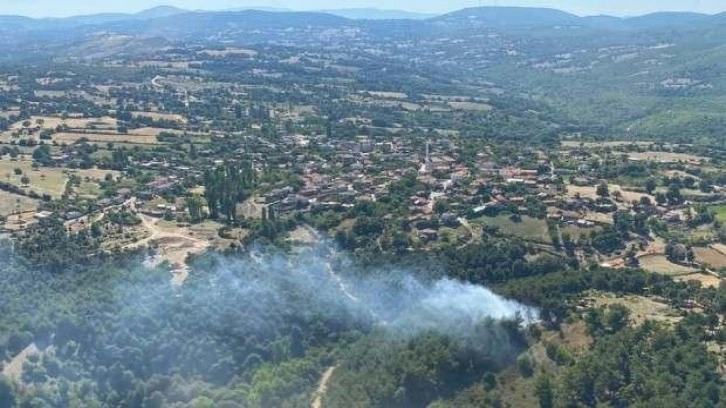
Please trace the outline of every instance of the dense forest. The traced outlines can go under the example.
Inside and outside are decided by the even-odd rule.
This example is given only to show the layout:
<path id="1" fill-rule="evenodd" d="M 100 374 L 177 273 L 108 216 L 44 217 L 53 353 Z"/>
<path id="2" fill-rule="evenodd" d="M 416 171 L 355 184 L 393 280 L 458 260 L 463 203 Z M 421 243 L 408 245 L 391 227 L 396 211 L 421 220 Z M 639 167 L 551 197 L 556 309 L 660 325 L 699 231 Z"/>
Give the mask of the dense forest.
<path id="1" fill-rule="evenodd" d="M 313 248 L 292 256 L 270 248 L 250 257 L 241 255 L 205 256 L 194 261 L 194 274 L 182 289 L 170 286 L 163 270 L 148 269 L 136 261 L 107 259 L 77 269 L 70 260 L 61 271 L 55 263 L 40 267 L 13 256 L 6 245 L 3 255 L 1 354 L 12 357 L 32 343 L 44 352 L 27 360 L 23 372 L 24 392 L 4 383 L 0 400 L 7 406 L 258 406 L 305 406 L 324 368 L 335 365 L 337 371 L 325 400 L 332 406 L 474 406 L 503 404 L 496 378 L 514 364 L 525 377 L 542 377 L 541 406 L 594 404 L 682 406 L 684 400 L 711 407 L 723 398 L 722 378 L 715 374 L 716 360 L 706 352 L 703 342 L 723 335 L 708 329 L 726 306 L 726 294 L 635 271 L 626 274 L 607 270 L 567 271 L 568 266 L 532 263 L 502 250 L 513 243 L 502 241 L 470 249 L 471 256 L 450 258 L 444 253 L 430 258 L 411 255 L 390 263 L 384 259 L 329 261 L 330 248 Z M 556 379 L 529 360 L 527 349 L 538 337 L 512 309 L 504 321 L 485 317 L 494 308 L 475 286 L 455 284 L 450 292 L 441 292 L 440 280 L 447 274 L 472 283 L 506 281 L 497 291 L 540 308 L 541 330 L 552 330 L 571 316 L 566 305 L 587 290 L 596 289 L 635 294 L 656 292 L 675 304 L 696 298 L 711 314 L 688 317 L 671 330 L 654 323 L 627 329 L 628 315 L 608 309 L 584 317 L 595 345 L 581 357 L 555 357 L 562 370 Z M 343 267 L 350 298 L 328 272 Z M 460 309 L 471 301 L 480 302 L 480 314 Z M 501 275 L 513 268 L 519 273 L 502 279 Z M 492 275 L 492 264 L 502 272 Z"/>
<path id="2" fill-rule="evenodd" d="M 547 9 L 479 8 L 421 20 L 352 20 L 323 13 L 219 12 L 173 12 L 154 17 L 110 15 L 51 20 L 0 18 L 0 140 L 0 408 L 93 407 L 191 408 L 404 407 L 726 407 L 726 169 L 723 59 L 724 15 L 658 14 L 638 18 L 582 17 Z"/>

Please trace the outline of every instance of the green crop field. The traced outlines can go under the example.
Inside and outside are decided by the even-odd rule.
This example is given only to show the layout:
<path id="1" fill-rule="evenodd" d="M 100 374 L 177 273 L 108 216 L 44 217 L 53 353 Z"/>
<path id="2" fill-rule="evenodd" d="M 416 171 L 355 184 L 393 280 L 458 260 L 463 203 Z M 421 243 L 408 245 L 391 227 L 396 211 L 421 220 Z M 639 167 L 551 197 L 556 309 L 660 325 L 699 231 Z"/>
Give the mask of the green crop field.
<path id="1" fill-rule="evenodd" d="M 712 207 L 712 211 L 713 210 L 717 220 L 721 222 L 726 222 L 726 205 L 722 205 L 720 206 Z"/>
<path id="2" fill-rule="evenodd" d="M 509 216 L 503 215 L 495 217 L 483 217 L 475 221 L 476 222 L 486 226 L 492 226 L 499 227 L 500 231 L 505 234 L 541 242 L 551 243 L 546 221 L 523 216 L 521 222 L 512 221 Z"/>

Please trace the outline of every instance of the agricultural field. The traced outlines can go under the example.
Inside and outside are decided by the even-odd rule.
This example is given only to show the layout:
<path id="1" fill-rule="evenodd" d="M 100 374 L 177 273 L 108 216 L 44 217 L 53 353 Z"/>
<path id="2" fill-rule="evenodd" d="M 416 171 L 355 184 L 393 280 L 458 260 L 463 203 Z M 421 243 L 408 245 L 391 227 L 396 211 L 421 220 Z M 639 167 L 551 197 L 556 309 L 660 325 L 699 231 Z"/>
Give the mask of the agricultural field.
<path id="1" fill-rule="evenodd" d="M 652 142 L 644 141 L 608 141 L 594 142 L 574 140 L 563 140 L 561 144 L 563 148 L 577 148 L 581 147 L 589 149 L 600 148 L 614 148 L 633 145 L 638 146 L 649 146 L 653 144 Z"/>
<path id="2" fill-rule="evenodd" d="M 523 216 L 521 222 L 512 221 L 509 216 L 503 215 L 496 217 L 482 217 L 472 222 L 472 224 L 479 224 L 492 227 L 498 227 L 501 233 L 535 241 L 540 242 L 550 243 L 551 241 L 546 221 Z"/>
<path id="3" fill-rule="evenodd" d="M 624 202 L 638 201 L 643 197 L 648 197 L 653 202 L 655 201 L 655 197 L 644 193 L 629 191 L 618 185 L 609 185 L 610 196 L 612 197 L 616 191 L 619 191 Z M 599 197 L 596 195 L 597 187 L 593 186 L 583 186 L 567 185 L 567 194 L 569 198 L 573 198 L 579 195 L 581 198 L 590 198 L 595 199 Z"/>
<path id="4" fill-rule="evenodd" d="M 12 231 L 18 231 L 23 230 L 29 225 L 35 221 L 34 215 L 36 211 L 35 209 L 17 214 L 7 215 L 7 221 L 5 224 L 5 229 Z"/>
<path id="5" fill-rule="evenodd" d="M 663 255 L 653 254 L 655 255 L 649 255 L 639 258 L 640 264 L 643 269 L 650 272 L 673 276 L 690 274 L 698 272 L 698 269 L 691 267 L 684 266 L 672 263 Z"/>
<path id="6" fill-rule="evenodd" d="M 235 48 L 226 48 L 223 50 L 216 50 L 208 49 L 200 51 L 199 50 L 199 54 L 204 55 L 211 57 L 224 57 L 232 55 L 241 55 L 249 57 L 254 57 L 258 55 L 257 51 L 249 49 Z"/>
<path id="7" fill-rule="evenodd" d="M 408 98 L 408 95 L 404 93 L 398 92 L 393 92 L 373 91 L 368 91 L 364 92 L 367 93 L 372 96 L 385 99 L 398 99 L 402 100 Z"/>
<path id="8" fill-rule="evenodd" d="M 60 197 L 64 191 L 68 178 L 65 170 L 57 168 L 42 168 L 33 171 L 32 162 L 27 160 L 19 161 L 15 161 L 4 159 L 0 161 L 0 176 L 3 181 L 30 191 L 34 191 L 40 195 L 47 194 L 55 198 Z M 29 180 L 29 184 L 25 186 L 22 182 L 23 176 L 27 176 Z M 17 175 L 18 170 L 22 173 Z"/>
<path id="9" fill-rule="evenodd" d="M 573 241 L 577 241 L 580 237 L 589 235 L 593 232 L 598 233 L 603 230 L 601 227 L 587 228 L 583 228 L 575 226 L 569 225 L 561 228 L 562 234 L 569 234 Z"/>
<path id="10" fill-rule="evenodd" d="M 716 269 L 726 268 L 726 255 L 718 251 L 711 248 L 694 248 L 695 255 L 697 261 L 708 265 Z"/>
<path id="11" fill-rule="evenodd" d="M 687 282 L 696 281 L 700 283 L 702 287 L 707 288 L 719 288 L 721 284 L 724 280 L 711 274 L 701 273 L 696 273 L 694 274 L 682 275 L 674 277 L 674 280 L 681 282 Z"/>
<path id="12" fill-rule="evenodd" d="M 115 130 L 118 124 L 116 119 L 110 117 L 92 118 L 63 118 L 55 116 L 33 116 L 27 120 L 31 123 L 30 128 L 53 129 L 61 125 L 65 125 L 72 129 L 110 129 Z M 24 128 L 23 123 L 26 121 L 18 121 L 11 126 L 11 130 L 17 131 Z"/>
<path id="13" fill-rule="evenodd" d="M 120 172 L 115 170 L 97 169 L 71 169 L 68 174 L 74 174 L 82 179 L 92 181 L 101 181 L 105 179 L 109 174 L 115 178 L 119 178 L 122 174 Z"/>
<path id="14" fill-rule="evenodd" d="M 189 69 L 190 62 L 182 61 L 169 61 L 147 60 L 142 61 L 138 61 L 133 64 L 134 67 L 151 68 L 171 69 L 182 70 Z"/>
<path id="15" fill-rule="evenodd" d="M 613 221 L 612 216 L 608 214 L 597 212 L 588 212 L 583 219 L 589 221 L 596 223 L 603 224 L 608 224 L 612 225 Z"/>
<path id="16" fill-rule="evenodd" d="M 131 113 L 134 118 L 139 117 L 149 117 L 155 120 L 161 120 L 181 122 L 185 122 L 188 120 L 184 116 L 177 114 L 166 113 L 158 112 L 146 112 L 136 111 Z"/>
<path id="17" fill-rule="evenodd" d="M 596 292 L 590 295 L 595 307 L 600 307 L 618 304 L 627 307 L 631 312 L 631 319 L 633 324 L 637 325 L 641 324 L 647 320 L 657 321 L 669 324 L 673 324 L 681 320 L 682 318 L 678 311 L 672 308 L 666 304 L 647 297 L 631 295 L 625 296 L 618 296 L 612 293 L 606 293 Z"/>
<path id="18" fill-rule="evenodd" d="M 158 132 L 150 132 L 147 134 L 142 135 L 138 134 L 109 134 L 75 133 L 63 133 L 54 134 L 52 139 L 54 142 L 70 144 L 74 143 L 82 139 L 86 139 L 91 143 L 117 143 L 140 144 L 158 144 L 157 138 Z"/>
<path id="19" fill-rule="evenodd" d="M 714 212 L 716 219 L 722 222 L 726 223 L 726 205 L 723 205 L 719 206 L 711 207 L 711 210 Z"/>
<path id="20" fill-rule="evenodd" d="M 7 119 L 11 117 L 11 116 L 15 116 L 20 114 L 20 111 L 15 109 L 8 109 L 10 110 L 6 110 L 0 111 L 0 118 L 5 119 Z"/>
<path id="21" fill-rule="evenodd" d="M 463 102 L 453 101 L 447 103 L 451 108 L 455 110 L 476 111 L 488 111 L 494 109 L 491 105 L 483 103 L 471 102 Z"/>
<path id="22" fill-rule="evenodd" d="M 66 95 L 66 91 L 59 91 L 41 90 L 37 90 L 33 92 L 36 97 L 40 97 L 59 98 L 63 97 Z"/>
<path id="23" fill-rule="evenodd" d="M 99 197 L 102 193 L 100 186 L 96 183 L 92 182 L 88 182 L 82 181 L 79 186 L 73 190 L 81 197 L 94 199 Z"/>
<path id="24" fill-rule="evenodd" d="M 6 216 L 18 212 L 33 212 L 38 208 L 39 201 L 28 197 L 14 194 L 4 191 L 0 192 L 0 216 Z"/>
<path id="25" fill-rule="evenodd" d="M 665 152 L 633 152 L 628 154 L 631 161 L 639 161 L 661 163 L 683 163 L 699 165 L 708 161 L 708 159 L 690 154 Z"/>
<path id="26" fill-rule="evenodd" d="M 375 106 L 391 108 L 398 108 L 402 109 L 406 111 L 417 111 L 423 109 L 422 105 L 415 103 L 395 100 L 391 100 L 385 99 L 381 100 L 375 99 L 377 100 L 368 100 L 364 102 L 366 103 Z"/>

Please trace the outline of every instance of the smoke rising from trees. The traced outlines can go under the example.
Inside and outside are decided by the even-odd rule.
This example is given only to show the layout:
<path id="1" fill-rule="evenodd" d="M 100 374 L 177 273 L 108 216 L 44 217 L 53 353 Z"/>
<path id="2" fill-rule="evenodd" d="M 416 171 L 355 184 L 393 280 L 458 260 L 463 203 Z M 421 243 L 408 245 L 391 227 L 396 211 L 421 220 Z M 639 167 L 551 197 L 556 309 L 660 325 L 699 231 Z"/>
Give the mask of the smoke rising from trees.
<path id="1" fill-rule="evenodd" d="M 465 336 L 476 325 L 488 320 L 505 320 L 520 319 L 526 323 L 536 318 L 536 310 L 497 295 L 483 287 L 446 278 L 434 281 L 425 281 L 417 278 L 408 272 L 395 269 L 354 274 L 337 270 L 355 268 L 349 260 L 340 260 L 341 255 L 325 244 L 291 254 L 255 255 L 249 258 L 219 257 L 205 268 L 211 268 L 199 279 L 206 280 L 213 289 L 211 293 L 202 292 L 195 294 L 192 287 L 180 289 L 202 297 L 213 296 L 210 301 L 227 303 L 266 315 L 273 311 L 305 318 L 316 316 L 339 321 L 354 325 L 376 325 L 384 328 L 391 334 L 413 337 L 424 332 L 432 331 L 444 335 Z M 266 318 L 262 326 L 270 325 Z"/>

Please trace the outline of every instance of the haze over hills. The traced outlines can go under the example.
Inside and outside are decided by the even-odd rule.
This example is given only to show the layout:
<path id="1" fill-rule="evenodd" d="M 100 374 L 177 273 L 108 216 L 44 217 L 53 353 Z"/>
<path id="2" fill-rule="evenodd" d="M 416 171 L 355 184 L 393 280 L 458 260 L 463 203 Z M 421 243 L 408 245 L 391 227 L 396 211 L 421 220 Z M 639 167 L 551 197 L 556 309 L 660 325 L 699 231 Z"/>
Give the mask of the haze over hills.
<path id="1" fill-rule="evenodd" d="M 332 14 L 355 20 L 361 19 L 376 20 L 399 19 L 421 20 L 436 17 L 436 14 L 419 13 L 402 10 L 368 8 L 355 8 L 347 9 L 339 9 L 321 10 L 321 12 Z"/>
<path id="2" fill-rule="evenodd" d="M 726 14 L 659 13 L 638 17 L 580 16 L 551 8 L 473 7 L 433 17 L 392 10 L 365 9 L 314 11 L 259 9 L 205 11 L 160 7 L 133 14 L 108 13 L 64 18 L 0 17 L 0 356 L 0 407 L 372 407 L 430 408 L 624 406 L 726 406 L 726 273 Z M 140 0 L 125 0 L 124 11 Z"/>
<path id="3" fill-rule="evenodd" d="M 162 19 L 171 24 L 175 23 L 171 18 L 191 13 L 198 19 L 205 19 L 206 15 L 219 15 L 227 13 L 243 13 L 250 11 L 276 13 L 275 19 L 283 21 L 290 17 L 309 13 L 334 15 L 351 20 L 422 20 L 422 22 L 469 24 L 475 24 L 479 26 L 502 27 L 543 26 L 567 24 L 613 28 L 650 28 L 708 22 L 714 19 L 719 15 L 684 12 L 661 12 L 628 18 L 608 16 L 581 16 L 550 8 L 506 7 L 490 7 L 468 8 L 441 15 L 437 15 L 389 9 L 365 8 L 347 8 L 312 11 L 298 11 L 281 8 L 259 7 L 245 7 L 218 11 L 196 10 L 192 11 L 170 6 L 159 6 L 133 14 L 117 13 L 107 13 L 59 18 L 33 18 L 21 16 L 0 16 L 0 27 L 12 26 L 16 28 L 41 29 L 62 26 L 75 26 Z M 229 17 L 245 18 L 244 14 Z"/>
<path id="4" fill-rule="evenodd" d="M 625 42 L 631 41 L 631 32 L 640 32 L 648 39 L 659 38 L 668 43 L 674 30 L 703 46 L 705 40 L 714 45 L 723 39 L 726 14 L 710 15 L 691 13 L 658 13 L 630 18 L 603 16 L 582 17 L 558 10 L 543 8 L 499 7 L 469 8 L 434 17 L 389 10 L 358 9 L 311 12 L 254 9 L 215 11 L 190 11 L 172 7 L 158 7 L 133 14 L 102 14 L 64 18 L 37 19 L 19 16 L 0 16 L 0 44 L 23 51 L 5 58 L 33 58 L 53 52 L 65 57 L 68 49 L 78 49 L 76 42 L 89 43 L 101 36 L 100 44 L 87 44 L 92 50 L 105 45 L 108 41 L 102 36 L 113 35 L 140 37 L 129 41 L 145 44 L 158 44 L 166 42 L 139 40 L 143 38 L 160 38 L 170 42 L 203 42 L 248 45 L 271 42 L 288 46 L 296 46 L 348 41 L 347 36 L 359 36 L 367 41 L 406 38 L 431 39 L 453 35 L 470 35 L 475 32 L 489 31 L 508 32 L 516 38 L 522 37 L 518 30 L 528 30 L 534 41 L 540 41 L 539 34 L 563 36 L 566 43 L 576 37 L 580 41 L 612 45 L 614 40 Z M 132 51 L 136 48 L 129 43 L 122 48 L 124 53 Z M 154 52 L 147 47 L 139 47 L 137 53 Z M 105 52 L 91 55 L 113 55 L 113 47 Z M 30 53 L 31 48 L 40 54 Z M 581 29 L 577 34 L 572 29 Z"/>

